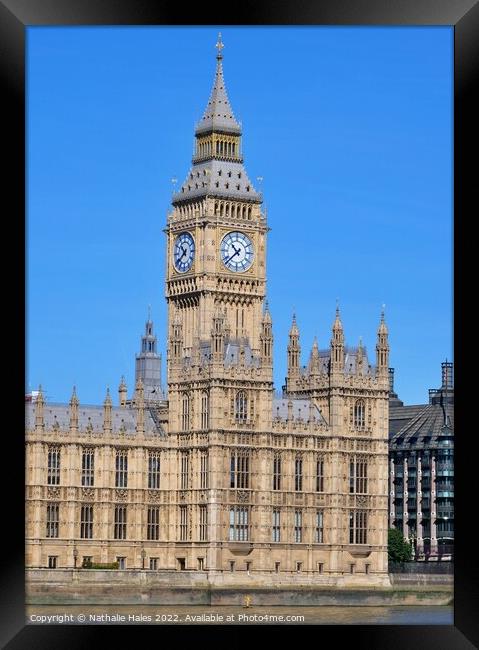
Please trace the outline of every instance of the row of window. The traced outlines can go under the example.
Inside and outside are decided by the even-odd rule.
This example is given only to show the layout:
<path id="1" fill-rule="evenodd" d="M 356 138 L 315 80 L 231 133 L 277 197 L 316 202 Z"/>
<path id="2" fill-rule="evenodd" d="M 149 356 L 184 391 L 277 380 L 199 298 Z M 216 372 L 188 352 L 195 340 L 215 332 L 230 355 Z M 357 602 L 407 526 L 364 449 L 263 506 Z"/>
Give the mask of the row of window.
<path id="1" fill-rule="evenodd" d="M 229 541 L 250 541 L 251 510 L 250 506 L 235 506 L 230 509 L 229 518 Z M 367 544 L 367 510 L 354 510 L 349 513 L 349 543 L 354 544 Z M 93 504 L 83 504 L 80 511 L 80 539 L 93 539 L 94 509 Z M 59 503 L 52 503 L 47 505 L 46 519 L 46 538 L 59 538 Z M 127 539 L 127 506 L 115 506 L 114 517 L 114 539 L 121 540 Z M 160 506 L 147 508 L 147 540 L 160 540 Z M 190 539 L 191 527 L 189 506 L 182 504 L 179 508 L 179 541 L 186 541 Z M 304 540 L 303 511 L 297 508 L 294 512 L 293 541 L 301 544 Z M 272 517 L 272 542 L 282 542 L 281 510 L 273 508 Z M 199 505 L 199 541 L 207 541 L 208 514 L 206 505 Z M 315 516 L 314 533 L 313 537 L 314 543 L 323 543 L 323 510 L 317 510 Z"/>
<path id="2" fill-rule="evenodd" d="M 249 488 L 251 483 L 250 478 L 250 451 L 239 451 L 231 454 L 230 463 L 230 488 Z M 367 462 L 365 458 L 353 457 L 349 465 L 349 493 L 367 494 Z M 115 464 L 115 487 L 125 489 L 128 485 L 128 450 L 117 450 Z M 94 486 L 94 449 L 84 449 L 82 455 L 82 467 L 81 482 L 82 486 Z M 51 448 L 48 453 L 48 472 L 47 481 L 49 485 L 58 485 L 60 481 L 60 448 Z M 148 457 L 148 489 L 160 489 L 160 452 L 151 452 Z M 180 454 L 180 489 L 186 489 L 190 488 L 190 453 L 186 451 Z M 278 454 L 273 460 L 272 490 L 282 490 L 282 459 Z M 294 491 L 303 491 L 303 460 L 300 456 L 294 460 Z M 200 456 L 200 489 L 208 488 L 208 453 L 203 451 Z M 324 491 L 324 460 L 321 458 L 316 460 L 315 477 L 315 491 L 320 492 Z"/>

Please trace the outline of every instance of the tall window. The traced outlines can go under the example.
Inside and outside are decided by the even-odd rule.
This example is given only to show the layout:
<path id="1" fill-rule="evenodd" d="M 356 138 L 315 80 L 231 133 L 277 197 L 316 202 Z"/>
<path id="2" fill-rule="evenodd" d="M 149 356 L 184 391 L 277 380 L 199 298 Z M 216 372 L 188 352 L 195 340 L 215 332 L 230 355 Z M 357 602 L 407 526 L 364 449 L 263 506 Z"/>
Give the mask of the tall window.
<path id="1" fill-rule="evenodd" d="M 230 541 L 248 541 L 249 537 L 249 506 L 235 506 L 230 509 L 230 518 L 229 537 Z"/>
<path id="2" fill-rule="evenodd" d="M 349 518 L 350 540 L 351 544 L 367 544 L 367 511 L 363 510 L 354 510 L 350 512 Z"/>
<path id="3" fill-rule="evenodd" d="M 180 453 L 180 489 L 188 489 L 189 485 L 189 451 L 185 451 Z"/>
<path id="4" fill-rule="evenodd" d="M 360 399 L 355 402 L 354 409 L 354 428 L 359 429 L 364 428 L 365 424 L 365 405 L 364 400 Z"/>
<path id="5" fill-rule="evenodd" d="M 46 518 L 46 538 L 58 538 L 59 534 L 59 503 L 52 503 L 47 505 Z"/>
<path id="6" fill-rule="evenodd" d="M 302 542 L 302 510 L 295 510 L 294 515 L 294 542 L 298 543 Z"/>
<path id="7" fill-rule="evenodd" d="M 272 542 L 281 542 L 280 521 L 280 510 L 275 509 L 273 510 L 272 525 Z"/>
<path id="8" fill-rule="evenodd" d="M 367 462 L 365 458 L 355 456 L 350 459 L 349 480 L 349 492 L 363 494 L 367 493 Z"/>
<path id="9" fill-rule="evenodd" d="M 200 541 L 207 541 L 207 528 L 208 524 L 207 513 L 207 505 L 199 505 L 199 537 Z"/>
<path id="10" fill-rule="evenodd" d="M 182 431 L 189 431 L 190 427 L 190 397 L 186 392 L 182 397 L 182 416 L 181 420 L 182 424 Z"/>
<path id="11" fill-rule="evenodd" d="M 87 486 L 91 487 L 94 486 L 94 448 L 83 448 L 82 453 L 82 471 L 81 482 L 82 486 Z"/>
<path id="12" fill-rule="evenodd" d="M 323 543 L 323 511 L 319 509 L 316 513 L 315 539 L 316 544 L 317 543 Z"/>
<path id="13" fill-rule="evenodd" d="M 60 485 L 60 448 L 56 446 L 48 448 L 48 466 L 47 481 L 48 485 Z"/>
<path id="14" fill-rule="evenodd" d="M 154 451 L 150 451 L 148 455 L 148 489 L 160 489 L 160 452 Z"/>
<path id="15" fill-rule="evenodd" d="M 247 419 L 247 410 L 248 402 L 247 397 L 245 391 L 238 391 L 235 402 L 235 418 L 236 422 L 241 423 L 246 423 Z"/>
<path id="16" fill-rule="evenodd" d="M 189 537 L 188 512 L 188 506 L 184 505 L 179 505 L 180 515 L 179 519 L 180 523 L 179 529 L 180 527 L 180 541 L 187 541 Z"/>
<path id="17" fill-rule="evenodd" d="M 127 512 L 126 506 L 115 506 L 114 521 L 114 539 L 126 539 Z"/>
<path id="18" fill-rule="evenodd" d="M 89 504 L 81 506 L 80 527 L 80 537 L 83 539 L 93 539 L 93 505 Z"/>
<path id="19" fill-rule="evenodd" d="M 303 473 L 302 475 L 303 467 L 303 463 L 301 458 L 297 457 L 295 460 L 295 491 L 300 491 L 302 490 L 303 482 Z"/>
<path id="20" fill-rule="evenodd" d="M 147 540 L 159 540 L 160 520 L 160 507 L 149 507 L 147 514 Z"/>
<path id="21" fill-rule="evenodd" d="M 316 492 L 324 492 L 324 461 L 321 457 L 317 459 L 316 466 Z"/>
<path id="22" fill-rule="evenodd" d="M 208 451 L 201 451 L 200 456 L 200 489 L 208 488 Z"/>
<path id="23" fill-rule="evenodd" d="M 281 455 L 275 455 L 273 461 L 273 490 L 281 490 Z"/>
<path id="24" fill-rule="evenodd" d="M 115 487 L 120 488 L 127 488 L 128 468 L 128 454 L 127 450 L 122 450 L 118 449 L 116 452 L 116 466 Z"/>
<path id="25" fill-rule="evenodd" d="M 230 488 L 249 488 L 249 453 L 246 451 L 236 451 L 231 454 L 230 471 Z"/>
<path id="26" fill-rule="evenodd" d="M 207 392 L 203 392 L 201 395 L 201 429 L 207 429 L 209 426 L 209 396 Z"/>

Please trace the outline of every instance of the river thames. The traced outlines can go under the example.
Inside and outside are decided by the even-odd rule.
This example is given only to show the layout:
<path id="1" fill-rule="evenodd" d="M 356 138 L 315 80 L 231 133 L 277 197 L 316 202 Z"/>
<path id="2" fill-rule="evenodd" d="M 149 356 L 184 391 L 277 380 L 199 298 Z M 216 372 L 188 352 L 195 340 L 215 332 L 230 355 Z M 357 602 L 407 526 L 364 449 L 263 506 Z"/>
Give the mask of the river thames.
<path id="1" fill-rule="evenodd" d="M 132 625 L 138 624 L 149 625 L 266 625 L 270 624 L 303 625 L 453 625 L 453 606 L 397 606 L 365 607 L 361 606 L 347 607 L 330 606 L 304 607 L 265 606 L 261 607 L 213 606 L 193 606 L 121 605 L 76 605 L 72 606 L 46 605 L 27 605 L 26 610 L 26 623 L 38 625 L 105 625 L 111 624 Z"/>

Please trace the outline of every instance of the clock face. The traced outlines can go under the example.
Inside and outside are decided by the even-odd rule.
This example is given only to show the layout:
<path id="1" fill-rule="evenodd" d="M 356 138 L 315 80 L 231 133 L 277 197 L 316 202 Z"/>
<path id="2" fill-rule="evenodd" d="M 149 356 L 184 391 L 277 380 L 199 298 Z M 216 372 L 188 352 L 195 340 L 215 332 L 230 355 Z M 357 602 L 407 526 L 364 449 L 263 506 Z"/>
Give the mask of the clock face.
<path id="1" fill-rule="evenodd" d="M 176 238 L 174 246 L 174 264 L 176 269 L 180 272 L 186 272 L 191 268 L 194 258 L 195 249 L 194 238 L 187 232 L 182 233 Z"/>
<path id="2" fill-rule="evenodd" d="M 253 244 L 249 237 L 240 232 L 230 232 L 222 240 L 220 249 L 221 253 L 221 258 L 226 268 L 236 272 L 243 272 L 249 269 L 253 263 L 254 255 Z"/>

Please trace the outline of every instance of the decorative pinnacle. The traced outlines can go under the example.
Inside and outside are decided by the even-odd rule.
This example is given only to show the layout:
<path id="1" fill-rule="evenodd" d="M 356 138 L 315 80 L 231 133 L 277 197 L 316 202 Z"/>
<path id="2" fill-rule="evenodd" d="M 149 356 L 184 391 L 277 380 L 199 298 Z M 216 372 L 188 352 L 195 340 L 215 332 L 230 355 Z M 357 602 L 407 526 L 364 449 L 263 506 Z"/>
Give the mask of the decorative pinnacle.
<path id="1" fill-rule="evenodd" d="M 218 35 L 218 40 L 215 46 L 217 49 L 218 50 L 217 59 L 220 60 L 223 58 L 222 52 L 221 52 L 224 47 L 224 45 L 221 39 L 222 39 L 222 36 L 220 31 Z"/>
<path id="2" fill-rule="evenodd" d="M 383 302 L 381 312 L 381 322 L 384 322 L 385 318 L 385 308 L 386 306 Z"/>
<path id="3" fill-rule="evenodd" d="M 340 316 L 339 302 L 339 298 L 336 298 L 336 317 L 339 318 Z"/>

